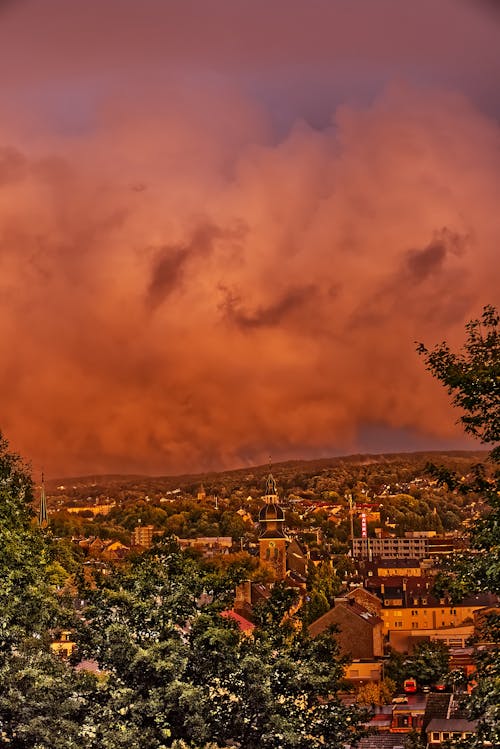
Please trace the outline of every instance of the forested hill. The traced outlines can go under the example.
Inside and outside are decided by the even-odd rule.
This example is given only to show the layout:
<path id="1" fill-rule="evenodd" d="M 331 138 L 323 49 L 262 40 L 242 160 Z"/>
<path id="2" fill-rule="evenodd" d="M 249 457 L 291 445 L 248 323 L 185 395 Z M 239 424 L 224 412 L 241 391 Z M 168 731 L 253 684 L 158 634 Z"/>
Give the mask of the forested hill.
<path id="1" fill-rule="evenodd" d="M 403 489 L 403 485 L 423 474 L 429 462 L 466 475 L 472 466 L 486 458 L 486 451 L 434 451 L 409 453 L 363 454 L 308 460 L 294 460 L 273 464 L 272 469 L 281 494 L 296 488 L 320 491 L 327 490 L 341 493 L 363 484 L 369 492 L 378 494 L 384 487 L 396 490 Z M 112 475 L 56 478 L 46 481 L 47 492 L 54 497 L 66 497 L 74 501 L 102 497 L 135 496 L 139 498 L 147 495 L 151 497 L 179 490 L 183 493 L 196 494 L 202 484 L 207 493 L 228 496 L 239 491 L 250 493 L 261 491 L 265 477 L 269 471 L 269 464 L 226 471 L 166 476 L 126 475 Z"/>

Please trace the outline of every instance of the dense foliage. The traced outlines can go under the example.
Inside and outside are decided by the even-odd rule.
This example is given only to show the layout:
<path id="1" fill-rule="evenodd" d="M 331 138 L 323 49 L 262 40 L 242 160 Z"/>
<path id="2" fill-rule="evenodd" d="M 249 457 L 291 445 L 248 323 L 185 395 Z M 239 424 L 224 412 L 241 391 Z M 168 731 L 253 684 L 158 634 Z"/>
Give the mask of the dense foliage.
<path id="1" fill-rule="evenodd" d="M 420 344 L 419 350 L 424 356 L 429 369 L 447 388 L 453 399 L 453 403 L 462 410 L 461 420 L 465 430 L 493 447 L 488 465 L 478 465 L 467 481 L 449 471 L 433 468 L 433 472 L 446 486 L 454 487 L 471 502 L 482 501 L 487 511 L 477 516 L 471 529 L 470 552 L 466 555 L 458 555 L 448 566 L 441 580 L 441 587 L 446 587 L 457 597 L 476 590 L 484 590 L 500 594 L 500 319 L 496 308 L 486 306 L 480 319 L 470 321 L 466 327 L 467 337 L 462 351 L 454 354 L 445 342 L 430 351 Z M 500 617 L 497 609 L 485 614 L 476 643 L 479 653 L 477 663 L 476 686 L 471 704 L 471 715 L 479 719 L 478 733 L 469 744 L 482 747 L 487 740 L 494 746 L 500 746 Z"/>
<path id="2" fill-rule="evenodd" d="M 84 575 L 72 555 L 65 562 L 76 567 L 71 592 L 54 581 L 56 559 L 68 556 L 68 549 L 35 526 L 30 508 L 32 482 L 18 457 L 11 455 L 3 438 L 0 445 L 0 574 L 6 585 L 1 589 L 0 706 L 0 744 L 17 749 L 153 749 L 237 745 L 250 749 L 257 747 L 307 749 L 323 746 L 340 747 L 356 736 L 359 712 L 342 704 L 336 695 L 342 682 L 343 666 L 334 637 L 328 634 L 311 640 L 295 612 L 295 593 L 278 585 L 269 599 L 257 612 L 258 627 L 245 635 L 228 613 L 241 560 L 226 568 L 200 564 L 194 557 L 181 553 L 176 543 L 168 538 L 122 567 Z M 50 652 L 51 631 L 65 625 L 77 631 L 78 650 L 70 664 Z M 84 600 L 84 606 L 77 612 L 72 603 Z"/>

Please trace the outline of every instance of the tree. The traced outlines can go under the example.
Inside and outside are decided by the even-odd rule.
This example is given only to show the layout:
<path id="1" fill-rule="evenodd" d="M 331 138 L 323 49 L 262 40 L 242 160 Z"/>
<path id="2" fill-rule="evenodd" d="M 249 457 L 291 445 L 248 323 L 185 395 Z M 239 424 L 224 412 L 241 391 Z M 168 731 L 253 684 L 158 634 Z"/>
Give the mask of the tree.
<path id="1" fill-rule="evenodd" d="M 431 686 L 441 683 L 445 680 L 448 673 L 450 656 L 448 647 L 444 644 L 440 642 L 419 642 L 415 647 L 411 659 L 405 660 L 405 666 L 412 671 L 407 676 L 412 676 L 416 679 L 418 686 Z"/>
<path id="2" fill-rule="evenodd" d="M 461 352 L 453 353 L 445 341 L 430 351 L 421 343 L 417 347 L 418 352 L 423 355 L 428 369 L 447 389 L 452 398 L 453 405 L 460 408 L 463 413 L 460 419 L 466 432 L 480 439 L 482 443 L 494 446 L 491 455 L 492 460 L 500 459 L 500 388 L 500 317 L 498 312 L 492 305 L 484 306 L 481 318 L 469 321 L 466 326 L 467 338 Z"/>
<path id="3" fill-rule="evenodd" d="M 0 684 L 0 744 L 15 749 L 69 749 L 79 744 L 80 726 L 88 709 L 93 688 L 93 677 L 75 672 L 50 652 L 48 634 L 51 626 L 68 626 L 72 619 L 72 612 L 64 608 L 64 599 L 56 595 L 49 579 L 54 569 L 47 563 L 49 558 L 47 541 L 35 525 L 31 507 L 32 497 L 32 483 L 26 467 L 18 456 L 10 452 L 6 441 L 0 433 L 0 580 Z"/>
<path id="4" fill-rule="evenodd" d="M 130 569 L 115 570 L 104 578 L 97 589 L 84 591 L 89 602 L 80 636 L 81 654 L 97 659 L 108 676 L 101 689 L 102 699 L 95 726 L 102 744 L 108 726 L 133 737 L 140 735 L 142 749 L 158 749 L 180 740 L 199 745 L 214 742 L 221 745 L 237 743 L 246 749 L 311 749 L 326 744 L 335 749 L 357 736 L 358 710 L 344 706 L 337 696 L 344 668 L 334 637 L 327 635 L 311 640 L 294 611 L 297 595 L 282 585 L 276 585 L 269 600 L 257 612 L 258 625 L 250 637 L 240 632 L 235 621 L 220 614 L 233 601 L 233 581 L 202 567 L 197 561 L 186 556 L 168 539 L 132 562 Z"/>
<path id="5" fill-rule="evenodd" d="M 422 344 L 417 347 L 432 374 L 444 384 L 452 398 L 453 404 L 462 409 L 461 421 L 466 431 L 492 447 L 489 464 L 478 466 L 469 479 L 462 482 L 458 476 L 446 475 L 440 477 L 449 485 L 453 484 L 464 495 L 483 498 L 485 513 L 471 528 L 470 553 L 456 557 L 447 580 L 442 580 L 441 584 L 450 588 L 454 595 L 459 596 L 466 592 L 486 590 L 500 595 L 500 340 L 500 316 L 493 306 L 485 306 L 480 318 L 470 321 L 466 326 L 467 337 L 461 352 L 453 353 L 445 342 L 430 351 Z M 500 617 L 493 611 L 484 618 L 479 637 L 481 644 L 477 660 L 477 685 L 471 701 L 471 716 L 479 719 L 477 734 L 472 741 L 472 745 L 482 746 L 488 740 L 494 747 L 500 744 Z"/>
<path id="6" fill-rule="evenodd" d="M 396 689 L 396 683 L 390 679 L 387 678 L 378 683 L 373 682 L 369 682 L 359 688 L 356 698 L 358 704 L 370 706 L 371 705 L 377 705 L 379 706 L 389 704 Z"/>

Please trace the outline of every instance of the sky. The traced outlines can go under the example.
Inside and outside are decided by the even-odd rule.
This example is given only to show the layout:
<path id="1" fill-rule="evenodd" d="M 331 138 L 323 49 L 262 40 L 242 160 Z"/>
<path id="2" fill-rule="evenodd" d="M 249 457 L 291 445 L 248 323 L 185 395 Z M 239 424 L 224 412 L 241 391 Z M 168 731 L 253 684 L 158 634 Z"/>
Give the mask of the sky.
<path id="1" fill-rule="evenodd" d="M 0 430 L 37 471 L 52 476 L 119 472 L 159 474 L 215 470 L 280 460 L 356 453 L 473 447 L 464 437 L 445 390 L 427 373 L 414 342 L 462 344 L 466 320 L 479 316 L 485 304 L 499 304 L 500 168 L 500 17 L 492 3 L 469 0 L 272 0 L 0 0 Z"/>

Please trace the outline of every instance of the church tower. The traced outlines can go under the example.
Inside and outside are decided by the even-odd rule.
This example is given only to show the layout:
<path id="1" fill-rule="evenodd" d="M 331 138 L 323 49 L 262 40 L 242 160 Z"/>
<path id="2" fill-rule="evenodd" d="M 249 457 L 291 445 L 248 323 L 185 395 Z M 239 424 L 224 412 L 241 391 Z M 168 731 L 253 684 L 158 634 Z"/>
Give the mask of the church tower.
<path id="1" fill-rule="evenodd" d="M 41 528 L 47 527 L 48 523 L 48 519 L 47 506 L 43 472 L 42 477 L 40 499 L 40 504 L 38 518 L 38 523 Z"/>
<path id="2" fill-rule="evenodd" d="M 271 565 L 274 569 L 278 580 L 284 579 L 286 575 L 286 553 L 285 514 L 279 503 L 275 479 L 270 472 L 267 479 L 265 494 L 263 498 L 265 504 L 259 512 L 259 522 L 261 530 L 259 539 L 260 557 L 261 561 Z"/>

